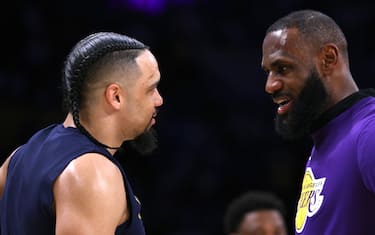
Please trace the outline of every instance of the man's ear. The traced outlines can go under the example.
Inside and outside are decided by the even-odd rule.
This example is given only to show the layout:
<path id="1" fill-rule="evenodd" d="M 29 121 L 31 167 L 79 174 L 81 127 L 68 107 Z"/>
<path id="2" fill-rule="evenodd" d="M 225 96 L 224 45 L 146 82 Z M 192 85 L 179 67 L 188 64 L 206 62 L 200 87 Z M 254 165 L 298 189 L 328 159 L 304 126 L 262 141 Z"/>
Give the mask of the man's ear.
<path id="1" fill-rule="evenodd" d="M 337 64 L 338 63 L 339 51 L 338 47 L 334 44 L 330 43 L 323 46 L 320 51 L 318 65 L 321 70 L 323 75 L 330 75 L 334 69 L 334 68 Z"/>
<path id="2" fill-rule="evenodd" d="M 119 110 L 121 106 L 121 102 L 123 101 L 121 95 L 121 87 L 117 84 L 113 83 L 109 85 L 108 85 L 105 90 L 105 98 L 107 103 L 111 105 L 110 106 L 117 110 Z"/>

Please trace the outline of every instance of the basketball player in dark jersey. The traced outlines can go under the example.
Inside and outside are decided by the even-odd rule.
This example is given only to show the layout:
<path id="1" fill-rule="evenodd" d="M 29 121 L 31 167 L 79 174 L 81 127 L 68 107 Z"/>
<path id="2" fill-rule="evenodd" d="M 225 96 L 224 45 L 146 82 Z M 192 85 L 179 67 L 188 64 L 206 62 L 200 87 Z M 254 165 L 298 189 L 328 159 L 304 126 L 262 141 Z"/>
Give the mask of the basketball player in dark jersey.
<path id="1" fill-rule="evenodd" d="M 65 65 L 62 83 L 65 105 L 69 111 L 64 122 L 47 127 L 33 135 L 28 142 L 16 149 L 0 168 L 0 223 L 2 235 L 12 234 L 59 235 L 77 234 L 84 235 L 105 235 L 122 234 L 145 235 L 140 209 L 140 202 L 133 193 L 123 168 L 113 156 L 124 141 L 134 139 L 148 132 L 155 122 L 156 110 L 163 102 L 157 88 L 160 78 L 157 61 L 146 45 L 127 36 L 109 32 L 91 34 L 79 42 L 68 55 Z"/>

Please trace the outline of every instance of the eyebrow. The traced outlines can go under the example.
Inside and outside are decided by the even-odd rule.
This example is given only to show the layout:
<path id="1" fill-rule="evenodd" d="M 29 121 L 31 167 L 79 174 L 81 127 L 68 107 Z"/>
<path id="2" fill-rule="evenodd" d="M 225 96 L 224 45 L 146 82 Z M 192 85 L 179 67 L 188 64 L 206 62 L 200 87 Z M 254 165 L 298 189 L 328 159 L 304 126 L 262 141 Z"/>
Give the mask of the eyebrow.
<path id="1" fill-rule="evenodd" d="M 270 64 L 269 67 L 270 68 L 274 68 L 281 65 L 289 65 L 289 66 L 293 64 L 294 63 L 286 58 L 280 58 L 278 59 L 277 59 Z M 262 67 L 264 70 L 268 70 L 263 64 Z"/>

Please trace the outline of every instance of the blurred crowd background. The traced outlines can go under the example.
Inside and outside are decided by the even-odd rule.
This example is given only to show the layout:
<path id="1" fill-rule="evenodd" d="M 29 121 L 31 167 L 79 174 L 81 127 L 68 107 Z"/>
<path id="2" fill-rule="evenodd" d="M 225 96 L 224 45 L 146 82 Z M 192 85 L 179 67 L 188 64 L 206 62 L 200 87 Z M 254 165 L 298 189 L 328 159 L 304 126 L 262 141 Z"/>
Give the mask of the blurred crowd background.
<path id="1" fill-rule="evenodd" d="M 264 90 L 266 77 L 260 66 L 262 53 L 261 48 L 265 30 L 275 20 L 293 10 L 309 8 L 322 11 L 335 19 L 347 36 L 352 73 L 361 89 L 374 86 L 375 58 L 374 47 L 375 3 L 371 1 L 331 1 L 269 0 L 263 1 L 241 0 L 103 0 L 25 1 L 15 0 L 3 5 L 0 11 L 1 38 L 0 75 L 0 124 L 0 156 L 2 161 L 19 145 L 23 143 L 37 130 L 53 123 L 62 121 L 66 115 L 61 110 L 60 78 L 65 57 L 76 42 L 90 33 L 101 31 L 113 31 L 134 37 L 149 45 L 158 60 L 162 76 L 160 90 L 165 100 L 159 114 L 156 127 L 159 138 L 159 148 L 152 156 L 143 157 L 131 152 L 119 157 L 130 177 L 134 190 L 143 203 L 143 217 L 148 235 L 223 235 L 223 214 L 229 202 L 238 195 L 250 190 L 267 190 L 275 193 L 286 203 L 288 210 L 287 221 L 292 232 L 295 208 L 303 175 L 305 162 L 308 157 L 311 144 L 309 139 L 293 142 L 285 141 L 275 134 L 273 124 L 276 107 Z"/>

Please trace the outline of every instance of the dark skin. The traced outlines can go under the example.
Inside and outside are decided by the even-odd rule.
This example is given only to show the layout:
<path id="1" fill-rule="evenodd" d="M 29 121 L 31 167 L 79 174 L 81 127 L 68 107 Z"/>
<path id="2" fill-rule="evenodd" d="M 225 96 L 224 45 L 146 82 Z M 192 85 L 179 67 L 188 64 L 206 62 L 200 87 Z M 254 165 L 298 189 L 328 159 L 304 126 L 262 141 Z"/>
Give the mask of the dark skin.
<path id="1" fill-rule="evenodd" d="M 263 210 L 259 210 L 250 212 L 244 215 L 243 219 L 239 226 L 238 231 L 229 235 L 287 235 L 286 227 L 282 216 L 279 211 L 271 209 L 265 209 Z"/>
<path id="2" fill-rule="evenodd" d="M 316 45 L 303 41 L 297 28 L 291 28 L 271 32 L 267 34 L 263 42 L 263 50 L 262 67 L 267 73 L 267 80 L 265 88 L 266 92 L 273 96 L 273 101 L 279 105 L 277 113 L 287 115 L 289 111 L 293 108 L 293 103 L 298 97 L 305 83 L 310 71 L 315 68 L 327 91 L 328 95 L 327 108 L 331 107 L 341 100 L 359 90 L 353 79 L 349 69 L 348 59 L 339 49 L 337 45 L 330 43 L 322 45 Z"/>

